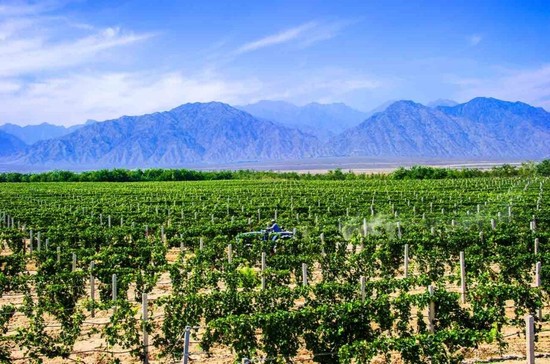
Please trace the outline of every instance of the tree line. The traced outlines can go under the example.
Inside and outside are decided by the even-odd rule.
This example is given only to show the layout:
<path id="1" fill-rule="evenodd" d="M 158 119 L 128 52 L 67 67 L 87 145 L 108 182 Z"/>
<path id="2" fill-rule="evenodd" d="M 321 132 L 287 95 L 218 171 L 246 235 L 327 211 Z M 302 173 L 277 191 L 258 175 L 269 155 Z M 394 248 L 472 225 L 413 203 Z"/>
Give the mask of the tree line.
<path id="1" fill-rule="evenodd" d="M 423 166 L 401 167 L 390 173 L 358 173 L 351 171 L 346 172 L 339 169 L 331 170 L 325 173 L 278 172 L 272 171 L 238 170 L 202 171 L 187 169 L 164 169 L 160 168 L 144 169 L 103 169 L 92 171 L 77 172 L 62 170 L 56 170 L 38 173 L 30 173 L 8 172 L 0 173 L 0 182 L 144 182 L 167 181 L 196 181 L 219 180 L 250 180 L 273 179 L 310 180 L 345 180 L 368 179 L 393 179 L 397 180 L 410 179 L 431 179 L 492 177 L 535 176 L 550 176 L 550 158 L 539 163 L 531 162 L 526 162 L 518 166 L 507 164 L 496 166 L 486 170 L 475 168 L 468 168 L 458 169 Z"/>

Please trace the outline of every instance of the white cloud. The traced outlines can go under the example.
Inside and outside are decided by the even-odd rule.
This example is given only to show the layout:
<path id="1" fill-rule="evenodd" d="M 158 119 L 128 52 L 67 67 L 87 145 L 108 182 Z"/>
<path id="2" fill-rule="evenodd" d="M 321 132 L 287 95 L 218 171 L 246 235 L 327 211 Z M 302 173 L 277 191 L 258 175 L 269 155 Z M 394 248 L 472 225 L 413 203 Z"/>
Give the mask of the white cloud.
<path id="1" fill-rule="evenodd" d="M 66 70 L 71 67 L 80 66 L 87 66 L 94 63 L 98 56 L 103 52 L 132 44 L 150 38 L 152 34 L 138 34 L 115 27 L 105 27 L 99 30 L 90 25 L 61 16 L 56 15 L 56 11 L 64 5 L 62 0 L 44 0 L 37 2 L 14 2 L 0 5 L 0 77 L 36 76 L 37 72 L 43 73 L 55 70 Z"/>
<path id="2" fill-rule="evenodd" d="M 177 72 L 162 74 L 137 72 L 133 73 L 76 74 L 61 78 L 52 78 L 25 85 L 8 85 L 0 98 L 0 123 L 7 122 L 33 124 L 48 122 L 56 124 L 71 125 L 83 122 L 87 119 L 105 120 L 126 115 L 136 115 L 166 110 L 187 102 L 207 102 L 216 100 L 234 104 L 240 103 L 261 91 L 263 85 L 257 80 L 230 80 L 206 76 L 189 77 Z M 0 95 L 4 87 L 0 78 Z"/>
<path id="3" fill-rule="evenodd" d="M 377 90 L 386 85 L 380 81 L 363 76 L 324 70 L 318 70 L 304 76 L 299 80 L 294 79 L 265 81 L 254 78 L 245 78 L 233 79 L 217 73 L 185 74 L 178 72 L 127 72 L 123 73 L 113 72 L 103 73 L 93 72 L 73 74 L 63 77 L 54 77 L 40 80 L 30 83 L 18 83 L 12 80 L 0 80 L 0 124 L 7 122 L 18 124 L 36 124 L 44 122 L 67 125 L 72 125 L 83 122 L 87 119 L 103 120 L 117 118 L 123 115 L 137 115 L 167 110 L 187 102 L 201 102 L 220 101 L 235 105 L 251 103 L 263 99 L 286 99 L 293 102 L 340 102 L 348 94 L 356 91 Z"/>
<path id="4" fill-rule="evenodd" d="M 380 85 L 379 81 L 357 74 L 308 70 L 307 74 L 298 73 L 285 79 L 269 79 L 270 75 L 260 80 L 253 77 L 230 76 L 226 68 L 209 68 L 203 65 L 203 70 L 185 74 L 178 68 L 162 71 L 138 71 L 128 72 L 110 71 L 110 64 L 104 61 L 117 57 L 101 57 L 124 47 L 129 47 L 152 37 L 153 33 L 138 34 L 115 26 L 99 27 L 50 13 L 58 4 L 55 0 L 41 7 L 32 3 L 4 6 L 0 4 L 0 123 L 31 124 L 46 122 L 67 125 L 81 123 L 88 119 L 104 120 L 127 115 L 136 115 L 166 110 L 187 102 L 207 102 L 215 100 L 233 104 L 242 104 L 268 98 L 284 98 L 292 100 L 320 100 L 341 101 L 340 96 L 359 90 L 377 89 Z M 240 55 L 281 44 L 291 43 L 296 47 L 303 47 L 335 37 L 349 22 L 310 22 L 249 42 L 226 52 L 220 61 L 231 62 Z M 104 60 L 99 68 L 98 58 Z M 224 47 L 225 42 L 214 48 Z"/>
<path id="5" fill-rule="evenodd" d="M 54 42 L 38 34 L 28 37 L 11 36 L 8 32 L 4 33 L 4 39 L 0 44 L 0 76 L 15 76 L 82 65 L 94 61 L 95 56 L 104 51 L 138 42 L 150 38 L 153 34 L 135 34 L 131 32 L 125 33 L 119 29 L 110 27 L 99 31 L 70 41 Z"/>
<path id="6" fill-rule="evenodd" d="M 500 99 L 511 101 L 521 101 L 550 110 L 550 63 L 535 69 L 515 70 L 501 70 L 498 75 L 492 77 L 482 78 L 454 79 L 453 83 L 461 88 L 455 97 L 460 100 L 466 101 L 479 96 L 494 97 Z"/>
<path id="7" fill-rule="evenodd" d="M 0 95 L 5 94 L 13 93 L 21 89 L 22 85 L 19 83 L 15 81 L 11 80 L 4 80 L 0 79 Z"/>
<path id="8" fill-rule="evenodd" d="M 469 42 L 471 46 L 475 46 L 479 44 L 482 40 L 483 39 L 482 36 L 478 35 L 479 34 L 475 34 L 471 36 L 470 35 Z"/>
<path id="9" fill-rule="evenodd" d="M 247 43 L 237 48 L 234 54 L 238 55 L 254 51 L 271 46 L 287 43 L 294 41 L 299 43 L 297 44 L 303 47 L 309 46 L 320 41 L 328 40 L 336 36 L 344 27 L 348 26 L 351 22 L 340 21 L 329 23 L 321 23 L 312 21 L 293 28 L 287 29 L 278 33 L 267 36 Z"/>
<path id="10" fill-rule="evenodd" d="M 274 45 L 288 42 L 297 38 L 307 31 L 315 27 L 317 23 L 311 22 L 299 26 L 285 30 L 276 34 L 265 37 L 245 44 L 240 47 L 236 50 L 236 54 L 240 54 L 252 51 Z"/>

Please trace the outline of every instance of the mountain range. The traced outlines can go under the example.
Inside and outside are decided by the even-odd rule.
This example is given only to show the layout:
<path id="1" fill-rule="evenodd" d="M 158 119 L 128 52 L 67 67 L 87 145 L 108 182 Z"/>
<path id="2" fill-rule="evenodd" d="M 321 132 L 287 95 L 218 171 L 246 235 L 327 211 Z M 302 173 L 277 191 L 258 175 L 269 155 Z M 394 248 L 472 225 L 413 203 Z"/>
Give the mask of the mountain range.
<path id="1" fill-rule="evenodd" d="M 49 167 L 70 168 L 74 166 L 85 166 L 91 168 L 116 167 L 174 167 L 188 164 L 241 161 L 272 160 L 314 157 L 317 153 L 317 139 L 298 130 L 277 125 L 269 121 L 259 120 L 249 114 L 220 102 L 186 104 L 169 111 L 137 116 L 127 116 L 86 126 L 62 137 L 36 142 L 14 158 L 19 165 L 40 165 Z"/>
<path id="2" fill-rule="evenodd" d="M 180 167 L 209 164 L 219 164 L 249 161 L 268 161 L 340 156 L 361 156 L 387 158 L 437 158 L 542 159 L 550 156 L 550 112 L 526 104 L 479 97 L 461 105 L 448 100 L 439 100 L 430 107 L 410 101 L 397 101 L 381 107 L 371 115 L 357 111 L 343 104 L 309 104 L 301 107 L 281 102 L 264 101 L 236 108 L 219 102 L 185 104 L 168 111 L 138 116 L 126 116 L 116 119 L 81 125 L 64 134 L 35 142 L 29 145 L 15 135 L 6 132 L 6 126 L 0 127 L 0 161 L 2 165 L 37 166 L 44 168 L 91 169 L 95 168 Z"/>
<path id="3" fill-rule="evenodd" d="M 258 118 L 273 121 L 292 128 L 296 128 L 313 135 L 322 141 L 325 141 L 349 128 L 359 124 L 369 116 L 369 114 L 354 109 L 342 103 L 325 104 L 311 103 L 301 107 L 282 101 L 272 101 L 264 100 L 256 103 L 243 106 L 236 106 L 241 110 L 245 111 Z"/>
<path id="4" fill-rule="evenodd" d="M 2 131 L 12 135 L 18 138 L 26 144 L 31 145 L 41 140 L 52 139 L 66 135 L 76 130 L 85 125 L 88 125 L 97 121 L 88 120 L 85 124 L 74 125 L 70 127 L 60 126 L 47 123 L 43 123 L 38 125 L 33 125 L 21 126 L 8 123 L 9 124 L 0 125 L 0 131 Z"/>

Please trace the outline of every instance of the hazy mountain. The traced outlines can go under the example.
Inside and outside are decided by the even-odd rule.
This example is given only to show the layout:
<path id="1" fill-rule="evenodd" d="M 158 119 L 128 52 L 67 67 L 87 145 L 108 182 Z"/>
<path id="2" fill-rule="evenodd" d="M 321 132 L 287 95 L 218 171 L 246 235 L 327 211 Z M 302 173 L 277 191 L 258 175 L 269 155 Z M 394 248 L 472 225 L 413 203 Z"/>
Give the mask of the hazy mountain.
<path id="1" fill-rule="evenodd" d="M 383 112 L 374 115 L 359 125 L 346 131 L 331 141 L 331 152 L 338 155 L 430 157 L 471 157 L 500 158 L 521 157 L 540 158 L 550 155 L 550 114 L 539 108 L 535 108 L 523 103 L 514 103 L 484 98 L 478 98 L 466 103 L 451 107 L 430 108 L 410 101 L 400 101 L 393 104 Z"/>
<path id="2" fill-rule="evenodd" d="M 126 167 L 179 166 L 197 163 L 218 163 L 253 160 L 268 160 L 311 157 L 318 154 L 318 142 L 316 138 L 295 129 L 287 128 L 268 121 L 259 120 L 247 113 L 222 103 L 204 103 L 186 104 L 169 111 L 139 116 L 128 116 L 83 127 L 66 136 L 45 141 L 40 141 L 28 148 L 23 158 L 17 161 L 22 164 L 89 167 Z"/>
<path id="3" fill-rule="evenodd" d="M 66 135 L 82 127 L 84 125 L 77 125 L 69 127 L 54 125 L 47 123 L 36 125 L 21 126 L 8 123 L 0 126 L 0 130 L 15 136 L 25 143 L 29 145 L 33 144 L 38 141 L 52 139 Z M 87 124 L 96 122 L 94 121 L 88 120 Z"/>
<path id="4" fill-rule="evenodd" d="M 238 108 L 247 112 L 258 118 L 273 121 L 283 125 L 293 127 L 316 136 L 322 140 L 324 140 L 360 123 L 367 117 L 367 114 L 356 110 L 342 103 L 325 104 L 311 103 L 300 107 L 287 102 L 279 101 L 269 101 L 265 100 L 256 103 L 243 106 L 238 106 Z"/>
<path id="5" fill-rule="evenodd" d="M 388 107 L 399 100 L 390 100 L 383 103 L 371 110 L 367 113 L 367 118 L 371 117 L 372 116 L 377 113 L 385 111 Z"/>
<path id="6" fill-rule="evenodd" d="M 246 112 L 218 102 L 186 104 L 169 111 L 139 116 L 125 116 L 118 119 L 89 124 L 61 137 L 39 141 L 27 147 L 16 137 L 0 130 L 0 155 L 3 163 L 50 168 L 162 167 L 179 167 L 200 164 L 218 164 L 257 161 L 298 159 L 322 156 L 357 156 L 391 158 L 443 158 L 538 159 L 550 157 L 550 112 L 519 102 L 509 102 L 486 98 L 477 98 L 463 104 L 431 108 L 411 101 L 398 101 L 359 124 L 333 137 L 323 146 L 315 136 L 262 118 L 257 118 Z M 295 110 L 300 108 L 283 102 L 277 109 Z"/>
<path id="7" fill-rule="evenodd" d="M 484 155 L 522 156 L 539 158 L 550 156 L 550 113 L 541 108 L 537 108 L 521 102 L 508 102 L 490 98 L 483 98 L 479 97 L 463 104 L 450 107 L 438 107 L 438 109 L 448 115 L 469 122 L 464 122 L 464 129 L 477 143 Z"/>
<path id="8" fill-rule="evenodd" d="M 448 99 L 438 99 L 427 103 L 427 105 L 426 106 L 434 108 L 441 106 L 455 106 L 459 104 L 458 102 Z"/>
<path id="9" fill-rule="evenodd" d="M 377 113 L 359 125 L 343 133 L 331 141 L 333 152 L 338 155 L 377 156 L 413 156 L 425 157 L 430 156 L 462 156 L 466 151 L 475 153 L 475 144 L 470 141 L 458 122 L 440 111 L 409 101 L 398 101 L 389 106 L 385 111 Z"/>
<path id="10" fill-rule="evenodd" d="M 24 150 L 26 144 L 18 138 L 12 135 L 0 130 L 0 158 L 3 158 L 16 155 Z"/>

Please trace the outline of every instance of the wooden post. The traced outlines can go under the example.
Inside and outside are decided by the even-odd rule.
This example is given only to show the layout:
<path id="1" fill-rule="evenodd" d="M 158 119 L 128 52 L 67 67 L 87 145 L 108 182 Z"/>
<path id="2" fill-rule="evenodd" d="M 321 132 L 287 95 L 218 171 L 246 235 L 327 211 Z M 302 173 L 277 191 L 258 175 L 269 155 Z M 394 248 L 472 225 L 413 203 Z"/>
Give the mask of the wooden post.
<path id="1" fill-rule="evenodd" d="M 111 217 L 112 216 L 108 215 L 108 227 L 111 228 Z"/>
<path id="2" fill-rule="evenodd" d="M 118 275 L 114 274 L 112 276 L 112 301 L 116 301 L 117 299 L 117 276 Z"/>
<path id="3" fill-rule="evenodd" d="M 526 329 L 526 354 L 527 364 L 535 364 L 535 343 L 534 345 L 535 335 L 534 318 L 531 314 L 525 317 Z"/>
<path id="4" fill-rule="evenodd" d="M 466 301 L 466 273 L 465 258 L 464 251 L 460 251 L 460 263 L 461 283 L 461 298 L 463 305 Z"/>
<path id="5" fill-rule="evenodd" d="M 232 263 L 232 244 L 229 244 L 228 247 L 227 255 L 228 257 L 228 263 Z"/>
<path id="6" fill-rule="evenodd" d="M 60 253 L 61 255 L 61 250 L 59 246 L 58 246 L 56 250 L 57 256 L 57 263 L 59 264 L 61 260 Z"/>
<path id="7" fill-rule="evenodd" d="M 491 226 L 492 230 L 495 230 L 496 228 L 496 224 L 494 219 L 491 219 Z"/>
<path id="8" fill-rule="evenodd" d="M 143 340 L 143 362 L 144 364 L 148 364 L 148 346 L 149 344 L 147 327 L 148 315 L 148 302 L 147 293 L 142 293 L 142 318 Z"/>
<path id="9" fill-rule="evenodd" d="M 41 234 L 39 231 L 37 234 L 37 251 L 40 252 L 41 250 Z"/>
<path id="10" fill-rule="evenodd" d="M 541 286 L 541 263 L 540 261 L 536 263 L 535 276 L 535 287 L 537 287 L 537 288 Z M 542 310 L 543 309 L 539 308 L 537 310 L 537 318 L 540 320 L 542 320 Z"/>
<path id="11" fill-rule="evenodd" d="M 264 252 L 262 252 L 261 259 L 261 275 L 262 273 L 261 282 L 261 289 L 264 290 L 266 289 L 265 270 L 266 268 L 266 253 Z"/>
<path id="12" fill-rule="evenodd" d="M 95 263 L 92 261 L 90 264 L 90 288 L 91 308 L 91 318 L 95 317 L 95 280 L 93 272 L 94 271 Z"/>
<path id="13" fill-rule="evenodd" d="M 34 237 L 32 229 L 30 232 L 29 249 L 29 254 L 32 255 L 33 253 L 33 251 Z M 13 228 L 13 223 L 12 226 Z"/>
<path id="14" fill-rule="evenodd" d="M 408 274 L 409 256 L 409 245 L 407 244 L 405 244 L 404 249 L 404 277 L 407 278 L 408 278 Z"/>
<path id="15" fill-rule="evenodd" d="M 184 345 L 184 350 L 182 360 L 182 364 L 188 364 L 189 356 L 189 352 L 190 332 L 190 326 L 186 326 L 185 328 Z"/>
<path id="16" fill-rule="evenodd" d="M 73 272 L 76 271 L 76 264 L 77 258 L 75 253 L 72 253 L 72 270 Z"/>
<path id="17" fill-rule="evenodd" d="M 199 250 L 201 250 L 202 252 L 204 245 L 204 241 L 202 237 L 199 240 Z"/>
<path id="18" fill-rule="evenodd" d="M 308 284 L 307 269 L 307 265 L 306 263 L 302 263 L 302 280 L 303 286 L 307 286 Z"/>
<path id="19" fill-rule="evenodd" d="M 435 304 L 432 298 L 430 300 L 430 302 L 428 308 L 428 320 L 429 320 L 428 324 L 428 328 L 430 333 L 434 333 L 435 329 L 434 329 L 435 309 Z M 434 293 L 434 288 L 431 284 L 428 288 L 428 290 L 430 297 L 432 297 L 433 297 Z"/>
<path id="20" fill-rule="evenodd" d="M 539 238 L 535 238 L 534 245 L 534 253 L 536 256 L 539 252 Z"/>
<path id="21" fill-rule="evenodd" d="M 360 279 L 360 285 L 361 299 L 363 303 L 364 303 L 366 296 L 366 278 L 363 276 L 361 276 Z"/>

